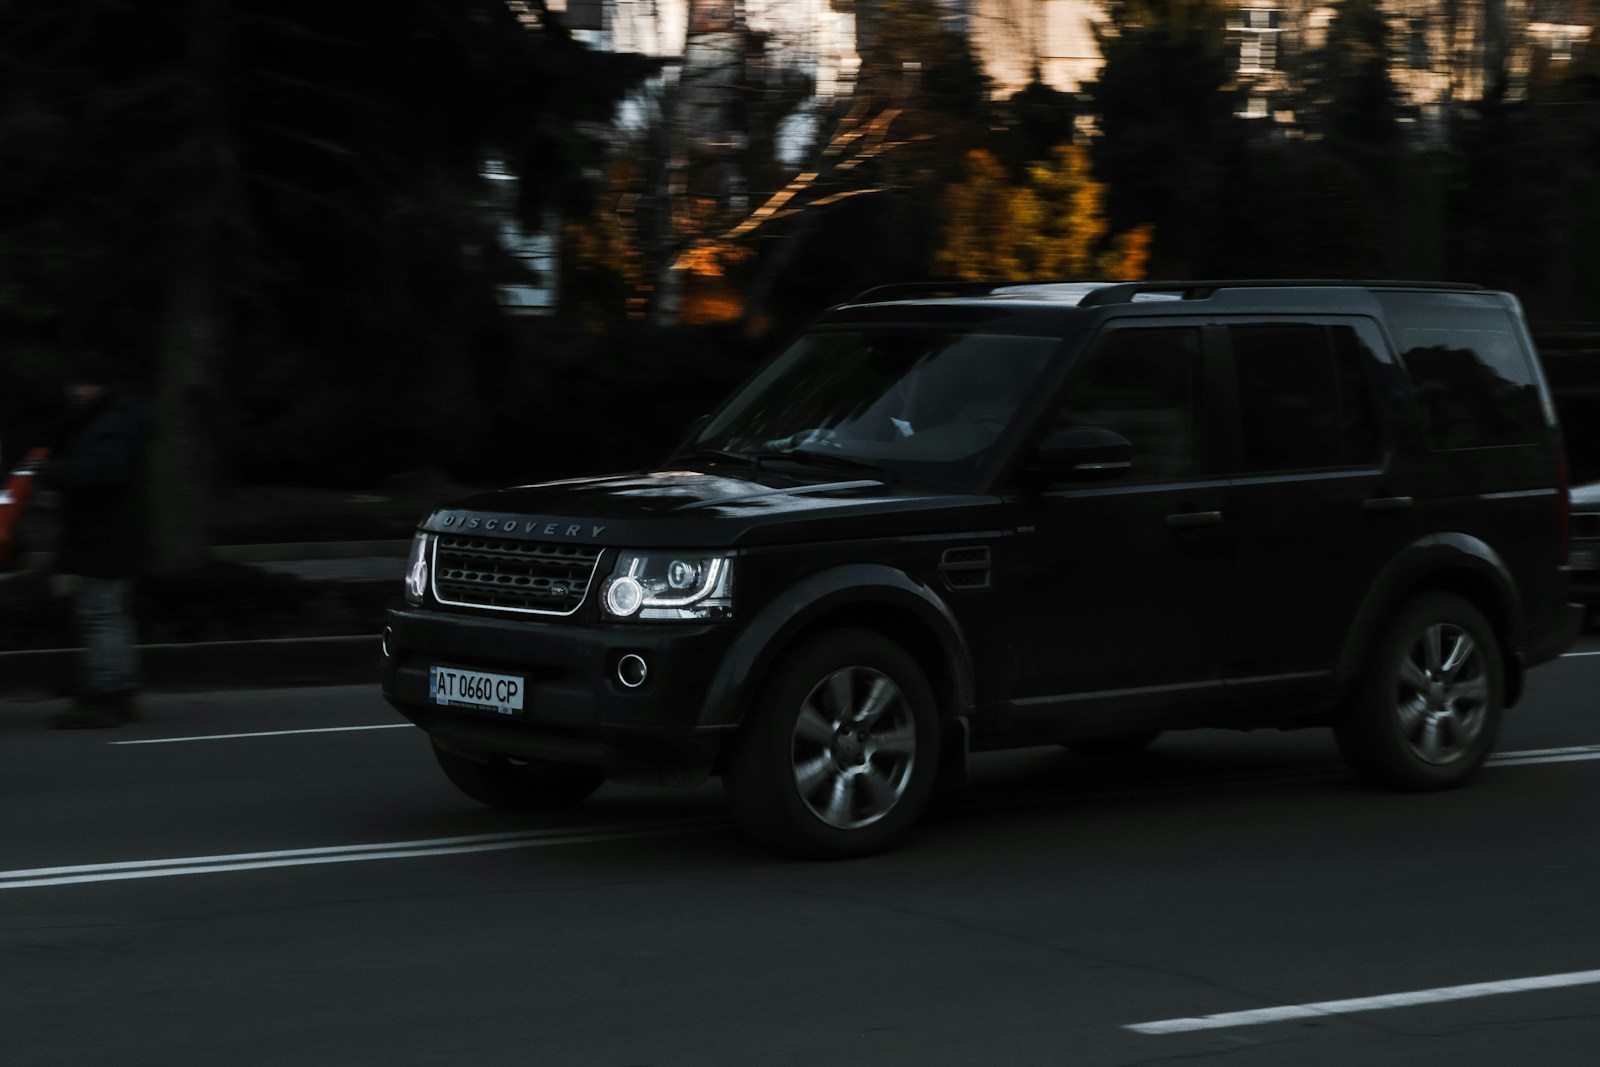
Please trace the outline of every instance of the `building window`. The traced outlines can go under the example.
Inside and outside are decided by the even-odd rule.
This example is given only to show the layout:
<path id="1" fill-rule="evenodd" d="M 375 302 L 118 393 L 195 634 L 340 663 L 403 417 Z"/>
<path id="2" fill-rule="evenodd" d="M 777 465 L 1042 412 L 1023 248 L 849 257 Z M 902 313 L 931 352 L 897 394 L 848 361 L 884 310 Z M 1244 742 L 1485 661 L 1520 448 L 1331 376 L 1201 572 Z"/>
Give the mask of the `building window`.
<path id="1" fill-rule="evenodd" d="M 1276 69 L 1277 53 L 1277 35 L 1282 32 L 1282 12 L 1280 8 L 1243 8 L 1239 13 L 1237 28 L 1240 33 L 1240 71 L 1248 73 L 1258 73 Z"/>
<path id="2" fill-rule="evenodd" d="M 1554 62 L 1568 62 L 1573 59 L 1575 51 L 1587 43 L 1592 33 L 1592 28 L 1578 24 L 1563 24 L 1540 22 L 1533 22 L 1528 25 L 1528 32 L 1535 42 L 1548 50 L 1549 59 Z"/>

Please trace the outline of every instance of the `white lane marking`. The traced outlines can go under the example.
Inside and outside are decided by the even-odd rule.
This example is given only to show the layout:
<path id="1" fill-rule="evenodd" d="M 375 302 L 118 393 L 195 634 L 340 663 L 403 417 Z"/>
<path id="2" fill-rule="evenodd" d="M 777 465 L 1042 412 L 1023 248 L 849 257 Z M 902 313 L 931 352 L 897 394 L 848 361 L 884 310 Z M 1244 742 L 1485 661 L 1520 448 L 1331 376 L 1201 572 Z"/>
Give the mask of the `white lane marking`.
<path id="1" fill-rule="evenodd" d="M 1592 760 L 1600 759 L 1600 745 L 1589 745 L 1537 750 L 1512 751 L 1492 754 L 1486 762 L 1491 766 L 1519 766 Z"/>
<path id="2" fill-rule="evenodd" d="M 117 741 L 107 742 L 112 745 L 141 745 L 267 737 L 306 734 L 412 728 L 413 724 L 404 721 L 403 723 L 299 729 L 234 733 Z"/>
<path id="3" fill-rule="evenodd" d="M 256 738 L 360 731 L 415 728 L 410 722 L 403 723 L 250 732 L 112 741 L 107 743 L 111 745 L 143 745 Z M 1591 745 L 1539 750 L 1511 751 L 1492 754 L 1486 762 L 1491 766 L 1515 766 L 1595 760 L 1600 759 L 1600 745 Z"/>
<path id="4" fill-rule="evenodd" d="M 669 836 L 720 830 L 733 826 L 728 818 L 708 817 L 592 828 L 566 828 L 525 832 L 514 832 L 396 842 L 118 862 L 0 871 L 0 890 L 285 867 L 431 856 Z"/>
<path id="5" fill-rule="evenodd" d="M 1142 1034 L 1155 1035 L 1255 1025 L 1284 1021 L 1421 1005 L 1506 994 L 1600 983 L 1600 969 L 1438 988 L 1409 992 L 1275 1007 L 1126 1025 L 1126 1029 Z"/>

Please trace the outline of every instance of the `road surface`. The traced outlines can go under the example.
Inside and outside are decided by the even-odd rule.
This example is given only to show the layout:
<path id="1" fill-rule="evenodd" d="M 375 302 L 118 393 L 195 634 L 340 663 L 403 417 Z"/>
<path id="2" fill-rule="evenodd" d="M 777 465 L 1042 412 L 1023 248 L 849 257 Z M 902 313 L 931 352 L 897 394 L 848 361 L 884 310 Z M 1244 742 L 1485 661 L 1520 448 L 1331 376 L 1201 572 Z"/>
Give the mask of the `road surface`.
<path id="1" fill-rule="evenodd" d="M 509 816 L 475 806 L 444 782 L 420 733 L 398 721 L 371 686 L 152 695 L 144 722 L 119 731 L 49 731 L 50 701 L 0 703 L 0 1065 L 95 1064 L 652 1064 L 1348 1065 L 1596 1064 L 1600 1053 L 1600 644 L 1592 633 L 1566 658 L 1533 672 L 1525 701 L 1509 714 L 1494 760 L 1465 790 L 1408 796 L 1369 789 L 1343 769 L 1328 732 L 1168 734 L 1136 759 L 1093 759 L 1054 748 L 977 757 L 972 788 L 944 798 L 895 854 L 850 863 L 800 864 L 763 854 L 733 828 L 717 784 L 690 791 L 606 787 L 581 809 L 555 815 Z"/>

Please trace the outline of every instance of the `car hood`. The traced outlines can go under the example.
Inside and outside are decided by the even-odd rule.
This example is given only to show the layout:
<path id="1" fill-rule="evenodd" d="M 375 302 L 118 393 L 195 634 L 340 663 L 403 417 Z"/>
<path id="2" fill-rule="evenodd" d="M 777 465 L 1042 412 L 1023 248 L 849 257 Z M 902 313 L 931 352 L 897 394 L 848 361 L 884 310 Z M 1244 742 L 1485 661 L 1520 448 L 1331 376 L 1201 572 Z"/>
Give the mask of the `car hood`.
<path id="1" fill-rule="evenodd" d="M 994 507 L 997 498 L 982 495 L 896 488 L 874 477 L 798 479 L 768 471 L 736 476 L 699 470 L 676 470 L 579 479 L 506 488 L 451 501 L 430 513 L 420 527 L 432 532 L 604 546 L 721 547 L 849 537 L 941 532 L 971 526 Z"/>

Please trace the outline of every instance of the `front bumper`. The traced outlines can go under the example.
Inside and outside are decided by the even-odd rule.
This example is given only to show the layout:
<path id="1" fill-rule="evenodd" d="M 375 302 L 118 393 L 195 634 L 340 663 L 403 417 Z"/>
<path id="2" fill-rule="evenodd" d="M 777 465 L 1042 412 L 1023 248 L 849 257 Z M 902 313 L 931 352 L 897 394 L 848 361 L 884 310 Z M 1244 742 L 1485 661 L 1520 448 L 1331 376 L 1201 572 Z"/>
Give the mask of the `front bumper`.
<path id="1" fill-rule="evenodd" d="M 701 725 L 707 691 L 738 631 L 732 624 L 607 624 L 450 613 L 426 608 L 391 608 L 384 633 L 383 694 L 392 706 L 443 746 L 468 753 L 489 753 L 603 766 L 617 779 L 696 784 L 711 774 L 728 729 Z M 436 665 L 521 676 L 525 684 L 524 710 L 513 715 L 438 705 L 429 696 L 429 667 Z M 628 654 L 640 656 L 649 668 L 644 683 L 631 689 L 618 678 L 618 662 Z"/>

